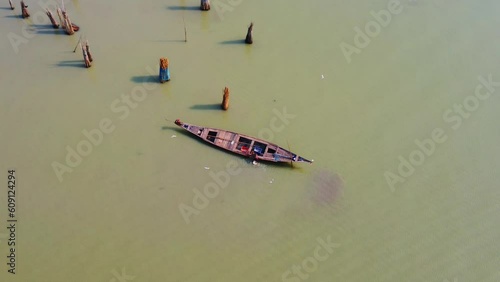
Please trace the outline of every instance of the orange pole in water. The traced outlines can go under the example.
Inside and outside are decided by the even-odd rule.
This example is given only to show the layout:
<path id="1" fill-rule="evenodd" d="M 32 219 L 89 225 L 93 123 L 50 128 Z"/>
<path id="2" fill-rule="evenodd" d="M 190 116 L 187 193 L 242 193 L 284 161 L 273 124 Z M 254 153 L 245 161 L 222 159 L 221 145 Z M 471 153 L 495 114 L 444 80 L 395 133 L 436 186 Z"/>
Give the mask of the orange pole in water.
<path id="1" fill-rule="evenodd" d="M 225 87 L 223 91 L 223 100 L 221 106 L 223 110 L 228 110 L 229 106 L 229 88 L 227 87 Z"/>

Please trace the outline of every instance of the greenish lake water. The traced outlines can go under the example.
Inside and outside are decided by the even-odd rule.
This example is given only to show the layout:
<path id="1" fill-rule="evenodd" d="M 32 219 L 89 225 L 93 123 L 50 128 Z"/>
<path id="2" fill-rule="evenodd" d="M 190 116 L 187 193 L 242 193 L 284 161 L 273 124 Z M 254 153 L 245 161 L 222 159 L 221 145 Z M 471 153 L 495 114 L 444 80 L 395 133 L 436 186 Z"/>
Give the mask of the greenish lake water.
<path id="1" fill-rule="evenodd" d="M 69 17 L 82 29 L 71 37 L 51 27 L 40 2 L 28 0 L 30 19 L 21 19 L 19 3 L 13 12 L 4 0 L 0 8 L 0 241 L 0 281 L 375 281 L 435 282 L 500 281 L 500 191 L 500 131 L 498 125 L 500 100 L 499 1 L 388 1 L 283 1 L 213 0 L 210 12 L 199 12 L 199 1 L 64 1 Z M 259 163 L 256 167 L 241 157 L 211 148 L 179 130 L 170 120 L 178 119 L 195 124 L 231 130 L 267 139 L 313 160 L 315 164 L 276 165 Z M 16 169 L 16 275 L 8 273 L 9 242 L 7 169 Z M 88 39 L 94 60 L 92 68 L 84 69 L 81 51 L 72 52 L 81 34 Z M 164 84 L 156 83 L 160 57 L 168 57 L 172 80 Z M 230 110 L 219 110 L 223 87 L 231 88 Z M 254 21 L 254 45 L 243 45 L 247 27 Z M 188 41 L 184 43 L 184 22 Z"/>

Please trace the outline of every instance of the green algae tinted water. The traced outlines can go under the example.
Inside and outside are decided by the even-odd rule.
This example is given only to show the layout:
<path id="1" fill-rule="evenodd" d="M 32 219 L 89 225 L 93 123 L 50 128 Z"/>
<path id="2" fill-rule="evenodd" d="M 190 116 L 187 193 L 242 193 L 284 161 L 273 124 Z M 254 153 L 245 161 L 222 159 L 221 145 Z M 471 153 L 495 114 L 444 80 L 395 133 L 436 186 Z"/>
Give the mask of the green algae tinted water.
<path id="1" fill-rule="evenodd" d="M 336 1 L 213 1 L 210 12 L 198 11 L 199 1 L 72 1 L 64 1 L 69 16 L 82 29 L 71 37 L 50 26 L 41 3 L 27 0 L 31 17 L 21 20 L 19 2 L 12 12 L 5 0 L 0 11 L 0 192 L 0 281 L 437 281 L 499 281 L 500 230 L 498 226 L 500 134 L 497 124 L 500 87 L 498 2 L 492 1 L 364 1 L 355 3 Z M 214 149 L 179 131 L 170 120 L 178 118 L 190 123 L 226 129 L 268 139 L 316 162 L 291 166 L 254 165 L 237 156 Z M 16 230 L 12 234 L 8 228 L 8 172 L 15 169 Z M 81 34 L 88 39 L 94 60 L 92 68 L 85 70 L 80 49 L 72 53 Z M 159 57 L 169 57 L 172 80 L 164 84 L 156 83 Z M 15 234 L 15 275 L 8 272 L 9 238 Z M 224 86 L 231 89 L 230 108 L 226 112 L 219 109 Z M 249 22 L 254 22 L 254 45 L 242 44 Z"/>

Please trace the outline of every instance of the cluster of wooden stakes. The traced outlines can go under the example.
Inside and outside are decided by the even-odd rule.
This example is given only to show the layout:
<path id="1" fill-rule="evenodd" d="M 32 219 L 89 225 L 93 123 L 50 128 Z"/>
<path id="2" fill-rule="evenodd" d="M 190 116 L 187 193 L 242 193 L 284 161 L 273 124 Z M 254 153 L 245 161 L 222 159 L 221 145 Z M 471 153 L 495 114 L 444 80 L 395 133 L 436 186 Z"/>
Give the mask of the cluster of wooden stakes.
<path id="1" fill-rule="evenodd" d="M 62 8 L 57 8 L 55 13 L 58 15 L 59 23 L 57 20 L 49 9 L 46 9 L 46 13 L 54 29 L 58 29 L 61 28 L 65 30 L 66 34 L 72 35 L 80 29 L 78 25 L 72 23 L 64 7 L 64 1 L 62 4 Z M 82 40 L 82 36 L 81 35 L 73 52 L 75 53 L 78 46 L 81 46 L 85 67 L 87 68 L 91 67 L 91 64 L 93 60 L 92 54 L 90 53 L 90 49 L 87 39 L 84 43 Z M 20 1 L 21 9 L 21 15 L 23 19 L 30 17 L 30 14 L 28 10 L 28 7 L 23 0 Z M 12 0 L 9 0 L 11 10 L 16 9 L 12 2 Z"/>
<path id="2" fill-rule="evenodd" d="M 85 67 L 87 68 L 91 67 L 91 62 L 92 64 L 93 59 L 88 42 L 86 39 L 84 43 L 81 35 L 80 38 L 73 52 L 76 52 L 76 48 L 77 50 L 78 46 L 81 46 Z"/>
<path id="3" fill-rule="evenodd" d="M 170 80 L 170 74 L 168 70 L 168 58 L 160 58 L 160 71 L 159 78 L 161 83 L 163 83 Z M 223 100 L 220 107 L 224 110 L 228 110 L 229 106 L 229 101 L 230 91 L 228 87 L 223 88 Z M 253 44 L 253 21 L 249 26 L 247 30 L 247 34 L 245 40 L 245 44 Z M 210 0 L 201 0 L 200 7 L 201 11 L 209 11 L 211 7 Z M 187 42 L 187 30 L 184 22 L 184 28 L 185 40 L 183 41 Z"/>
<path id="4" fill-rule="evenodd" d="M 59 23 L 57 20 L 49 9 L 46 10 L 46 13 L 49 18 L 53 28 L 57 29 L 60 28 L 64 29 L 68 35 L 72 35 L 79 30 L 78 26 L 72 23 L 64 7 L 64 3 L 62 3 L 63 8 L 57 8 L 56 13 L 59 19 Z M 84 63 L 86 68 L 91 67 L 93 59 L 88 42 L 88 40 L 83 40 L 81 35 L 73 51 L 75 53 L 79 45 L 82 51 Z M 161 83 L 163 83 L 170 80 L 170 74 L 168 68 L 169 62 L 167 58 L 160 58 L 160 68 L 159 79 Z M 229 106 L 229 98 L 230 92 L 228 87 L 223 88 L 223 100 L 221 106 L 222 110 L 228 110 Z M 253 44 L 253 22 L 248 26 L 245 42 L 247 44 Z M 201 11 L 209 11 L 211 7 L 210 0 L 201 0 L 200 7 Z M 21 14 L 23 18 L 28 18 L 30 15 L 27 8 L 28 8 L 24 1 L 20 1 L 22 13 Z M 184 22 L 185 43 L 187 41 L 187 29 Z M 15 8 L 11 0 L 9 0 L 10 7 L 13 11 Z"/>

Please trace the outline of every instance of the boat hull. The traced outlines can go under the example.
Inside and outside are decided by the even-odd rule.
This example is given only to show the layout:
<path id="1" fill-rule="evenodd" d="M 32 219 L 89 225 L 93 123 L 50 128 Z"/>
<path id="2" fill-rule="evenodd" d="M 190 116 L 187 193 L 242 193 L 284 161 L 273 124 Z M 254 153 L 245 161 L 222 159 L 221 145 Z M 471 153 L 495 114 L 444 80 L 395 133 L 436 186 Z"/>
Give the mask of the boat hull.
<path id="1" fill-rule="evenodd" d="M 178 119 L 175 124 L 204 141 L 220 148 L 234 153 L 260 161 L 277 162 L 299 162 L 312 163 L 313 161 L 299 156 L 275 144 L 253 137 L 247 135 L 225 130 L 214 128 L 204 127 L 182 122 Z"/>

